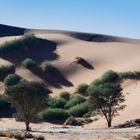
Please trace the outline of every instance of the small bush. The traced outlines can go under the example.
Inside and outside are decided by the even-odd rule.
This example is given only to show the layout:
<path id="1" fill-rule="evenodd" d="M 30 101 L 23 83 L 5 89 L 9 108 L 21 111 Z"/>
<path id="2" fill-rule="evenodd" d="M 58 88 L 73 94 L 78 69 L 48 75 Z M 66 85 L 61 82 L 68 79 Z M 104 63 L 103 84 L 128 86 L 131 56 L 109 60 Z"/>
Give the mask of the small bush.
<path id="1" fill-rule="evenodd" d="M 38 46 L 38 42 L 37 38 L 33 35 L 27 35 L 21 38 L 10 41 L 5 42 L 4 44 L 0 45 L 0 55 L 2 55 L 6 53 L 10 53 L 14 52 L 27 50 L 29 47 L 36 47 Z"/>
<path id="2" fill-rule="evenodd" d="M 15 85 L 19 83 L 21 78 L 15 74 L 9 74 L 6 78 L 5 76 L 4 82 L 6 86 L 10 86 Z"/>
<path id="3" fill-rule="evenodd" d="M 66 106 L 66 108 L 70 108 L 78 104 L 85 102 L 86 100 L 82 95 L 76 94 L 74 95 L 73 95 L 67 103 Z"/>
<path id="4" fill-rule="evenodd" d="M 105 83 L 108 82 L 117 82 L 119 79 L 119 75 L 115 72 L 111 70 L 110 70 L 106 72 L 102 75 L 101 80 L 103 80 L 101 81 Z"/>
<path id="5" fill-rule="evenodd" d="M 34 67 L 35 66 L 35 62 L 31 59 L 30 58 L 26 58 L 22 63 L 22 64 L 25 68 L 30 69 Z"/>
<path id="6" fill-rule="evenodd" d="M 66 102 L 63 98 L 50 98 L 48 101 L 48 106 L 51 108 L 65 108 Z"/>
<path id="7" fill-rule="evenodd" d="M 3 75 L 4 73 L 4 75 L 12 73 L 15 73 L 15 67 L 12 65 L 1 65 L 0 68 L 0 74 Z"/>
<path id="8" fill-rule="evenodd" d="M 140 140 L 140 134 L 136 135 L 138 136 L 134 136 L 132 140 Z"/>
<path id="9" fill-rule="evenodd" d="M 78 85 L 78 87 L 76 88 L 76 92 L 84 96 L 88 96 L 88 92 L 87 91 L 88 85 L 86 84 L 82 84 Z"/>
<path id="10" fill-rule="evenodd" d="M 62 98 L 66 100 L 69 100 L 70 98 L 70 94 L 68 92 L 64 91 L 60 93 L 60 98 Z"/>
<path id="11" fill-rule="evenodd" d="M 65 121 L 69 116 L 69 114 L 66 110 L 62 109 L 57 109 L 59 108 L 55 109 L 57 108 L 54 109 L 50 108 L 40 113 L 39 116 L 42 120 L 52 122 L 56 122 Z"/>
<path id="12" fill-rule="evenodd" d="M 47 62 L 48 61 L 43 61 L 45 62 L 42 62 L 40 66 L 42 70 L 42 71 L 47 72 L 53 72 L 55 69 L 55 67 Z"/>
<path id="13" fill-rule="evenodd" d="M 89 110 L 89 107 L 87 103 L 80 103 L 82 104 L 77 104 L 77 105 L 70 108 L 69 111 L 70 115 L 74 116 L 75 117 L 83 117 L 83 115 L 87 114 Z"/>
<path id="14" fill-rule="evenodd" d="M 72 117 L 70 117 L 65 121 L 64 125 L 70 125 L 75 126 L 79 126 L 83 125 L 83 122 L 82 121 L 71 116 Z"/>

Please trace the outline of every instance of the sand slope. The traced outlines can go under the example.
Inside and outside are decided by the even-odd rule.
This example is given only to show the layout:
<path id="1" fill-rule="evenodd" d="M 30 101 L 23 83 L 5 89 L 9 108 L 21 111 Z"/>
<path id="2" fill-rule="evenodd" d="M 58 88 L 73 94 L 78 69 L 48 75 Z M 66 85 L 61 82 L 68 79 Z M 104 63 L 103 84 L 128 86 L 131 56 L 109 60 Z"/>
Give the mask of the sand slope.
<path id="1" fill-rule="evenodd" d="M 44 30 L 34 30 L 24 29 L 24 34 L 34 34 L 40 38 L 48 40 L 55 44 L 55 48 L 51 53 L 56 56 L 52 58 L 54 59 L 49 59 L 49 53 L 47 53 L 47 50 L 41 50 L 37 52 L 32 51 L 34 58 L 39 60 L 38 65 L 44 59 L 48 59 L 53 65 L 57 67 L 60 72 L 62 77 L 56 77 L 55 84 L 46 83 L 52 90 L 54 92 L 53 95 L 56 96 L 63 90 L 68 90 L 66 91 L 74 92 L 75 86 L 81 83 L 89 83 L 95 79 L 100 77 L 104 72 L 111 69 L 118 72 L 127 71 L 140 70 L 140 62 L 139 64 L 140 56 L 140 40 L 108 36 L 104 35 L 83 33 L 71 32 L 66 31 Z M 140 113 L 137 109 L 140 105 L 139 99 L 140 97 L 139 90 L 140 92 L 140 82 L 132 81 L 127 81 L 123 83 L 124 93 L 130 92 L 126 96 L 127 100 L 126 103 L 127 107 L 125 111 L 122 112 L 120 116 L 115 119 L 114 124 L 122 123 L 127 120 L 138 118 L 140 117 Z M 33 73 L 32 72 L 21 67 L 18 62 L 16 73 L 22 77 L 28 80 L 45 81 L 42 77 Z M 13 36 L 8 34 L 0 38 L 0 44 L 8 40 L 10 40 L 20 37 L 15 35 L 23 35 L 23 29 L 22 29 L 16 34 L 15 30 L 10 32 L 13 32 Z M 89 69 L 82 65 L 74 63 L 76 57 L 81 57 L 85 59 L 88 63 L 94 67 L 94 69 Z M 0 64 L 13 63 L 18 59 L 14 55 L 9 59 L 1 59 Z M 91 124 L 91 127 L 97 126 L 97 127 L 102 125 L 104 128 L 105 124 L 104 118 L 95 124 Z M 0 32 L 1 36 L 4 34 Z M 38 59 L 43 57 L 43 59 Z"/>

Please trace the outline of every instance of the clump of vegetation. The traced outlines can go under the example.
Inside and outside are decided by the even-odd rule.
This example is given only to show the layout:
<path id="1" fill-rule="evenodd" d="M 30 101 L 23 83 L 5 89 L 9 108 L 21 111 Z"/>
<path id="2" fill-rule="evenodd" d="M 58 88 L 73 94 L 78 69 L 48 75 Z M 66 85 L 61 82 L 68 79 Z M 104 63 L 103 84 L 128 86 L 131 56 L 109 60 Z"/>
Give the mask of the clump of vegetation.
<path id="1" fill-rule="evenodd" d="M 57 123 L 64 122 L 69 116 L 69 115 L 68 111 L 64 110 L 65 109 L 55 108 L 50 108 L 48 109 L 47 109 L 39 114 L 39 116 L 42 120 L 50 122 L 54 122 L 53 123 L 55 122 Z"/>
<path id="2" fill-rule="evenodd" d="M 65 121 L 64 125 L 68 125 L 79 126 L 83 125 L 83 121 L 82 121 L 79 119 L 77 119 L 71 116 L 72 117 L 70 117 Z"/>
<path id="3" fill-rule="evenodd" d="M 134 136 L 132 140 L 140 140 L 140 134 L 136 135 L 138 136 Z"/>
<path id="4" fill-rule="evenodd" d="M 83 117 L 83 115 L 87 114 L 89 111 L 89 107 L 88 103 L 84 102 L 86 103 L 77 104 L 77 105 L 70 108 L 69 111 L 70 115 L 74 116 L 75 117 Z"/>
<path id="5" fill-rule="evenodd" d="M 42 71 L 47 72 L 53 72 L 55 69 L 55 67 L 47 62 L 48 61 L 43 61 L 40 66 L 42 70 Z"/>
<path id="6" fill-rule="evenodd" d="M 76 92 L 84 96 L 88 96 L 88 91 L 87 93 L 88 85 L 89 84 L 83 84 L 85 83 L 78 85 L 77 89 L 76 87 Z"/>
<path id="7" fill-rule="evenodd" d="M 22 63 L 22 64 L 25 68 L 30 69 L 34 67 L 35 67 L 35 63 L 32 59 L 28 58 L 26 58 Z"/>
<path id="8" fill-rule="evenodd" d="M 67 102 L 66 107 L 66 108 L 70 108 L 78 104 L 83 103 L 87 100 L 81 95 L 77 94 L 76 94 L 72 96 L 71 96 L 70 100 Z"/>
<path id="9" fill-rule="evenodd" d="M 22 140 L 31 139 L 31 138 L 35 140 L 45 140 L 44 136 L 40 135 L 34 135 L 28 132 L 14 131 L 1 131 L 0 133 L 0 137 L 14 138 L 15 139 Z"/>
<path id="10" fill-rule="evenodd" d="M 12 65 L 0 65 L 0 74 L 5 76 L 9 74 L 15 73 L 15 67 Z"/>
<path id="11" fill-rule="evenodd" d="M 119 81 L 119 77 L 118 73 L 111 70 L 110 70 L 106 72 L 102 75 L 101 80 L 103 83 L 110 82 L 118 82 Z"/>
<path id="12" fill-rule="evenodd" d="M 76 118 L 72 116 L 70 117 L 65 121 L 64 125 L 70 125 L 77 126 L 81 126 L 85 124 L 89 124 L 89 123 L 93 122 L 93 120 L 89 118 Z"/>
<path id="13" fill-rule="evenodd" d="M 5 76 L 4 82 L 6 86 L 12 86 L 18 84 L 21 78 L 17 75 L 15 74 L 9 74 L 6 78 Z"/>
<path id="14" fill-rule="evenodd" d="M 130 71 L 126 72 L 122 72 L 118 73 L 121 80 L 126 79 L 140 79 L 140 72 L 139 71 L 135 71 L 133 72 Z"/>
<path id="15" fill-rule="evenodd" d="M 45 108 L 45 104 L 46 100 L 49 96 L 50 90 L 46 88 L 44 84 L 35 82 L 31 82 L 27 84 L 19 84 L 14 86 L 10 86 L 6 88 L 5 92 L 5 96 L 6 94 L 8 100 L 11 104 L 16 110 L 18 115 L 21 120 L 25 122 L 26 126 L 26 131 L 29 131 L 30 129 L 29 125 L 34 119 L 40 111 L 41 111 Z"/>
<path id="16" fill-rule="evenodd" d="M 62 98 L 50 98 L 48 101 L 48 106 L 51 108 L 65 108 L 66 102 L 67 101 Z"/>
<path id="17" fill-rule="evenodd" d="M 33 35 L 28 35 L 21 37 L 21 38 L 10 41 L 5 42 L 4 44 L 0 45 L 0 55 L 2 55 L 6 53 L 10 53 L 14 52 L 27 50 L 29 47 L 36 47 L 38 46 L 38 42 L 37 38 Z"/>
<path id="18" fill-rule="evenodd" d="M 60 93 L 60 98 L 62 98 L 66 100 L 69 100 L 70 98 L 70 93 L 69 93 L 65 91 L 64 91 Z"/>

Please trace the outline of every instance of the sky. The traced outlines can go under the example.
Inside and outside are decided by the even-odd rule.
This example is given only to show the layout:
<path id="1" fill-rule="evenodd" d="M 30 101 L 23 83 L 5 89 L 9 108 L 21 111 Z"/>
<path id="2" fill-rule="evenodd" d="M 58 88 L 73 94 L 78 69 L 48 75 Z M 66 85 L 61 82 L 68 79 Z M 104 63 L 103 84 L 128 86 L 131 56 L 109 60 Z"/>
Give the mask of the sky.
<path id="1" fill-rule="evenodd" d="M 47 29 L 53 29 L 68 30 L 86 32 L 94 33 L 98 33 L 110 35 L 121 36 L 127 37 L 136 38 L 140 39 L 140 0 L 0 0 L 0 23 L 10 25 L 22 27 L 32 28 Z"/>

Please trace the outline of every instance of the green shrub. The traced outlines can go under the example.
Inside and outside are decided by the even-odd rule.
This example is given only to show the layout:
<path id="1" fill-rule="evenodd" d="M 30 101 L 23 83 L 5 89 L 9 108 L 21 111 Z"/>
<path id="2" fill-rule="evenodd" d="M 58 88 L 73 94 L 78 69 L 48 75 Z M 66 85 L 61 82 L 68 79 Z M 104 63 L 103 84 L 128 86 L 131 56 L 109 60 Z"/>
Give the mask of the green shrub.
<path id="1" fill-rule="evenodd" d="M 88 103 L 80 103 L 82 104 L 77 104 L 77 105 L 70 108 L 69 111 L 70 115 L 74 116 L 75 117 L 81 117 L 86 114 L 88 113 L 89 109 Z"/>
<path id="2" fill-rule="evenodd" d="M 66 108 L 70 108 L 78 104 L 85 102 L 86 100 L 82 95 L 76 94 L 72 96 L 71 96 L 70 100 L 67 102 L 66 107 Z"/>
<path id="3" fill-rule="evenodd" d="M 5 76 L 4 82 L 6 86 L 10 86 L 15 85 L 19 83 L 21 78 L 15 74 L 9 74 L 6 78 Z"/>
<path id="4" fill-rule="evenodd" d="M 9 110 L 10 109 L 10 105 L 6 99 L 6 97 L 4 95 L 0 95 L 0 111 L 3 112 L 1 111 L 5 112 Z"/>
<path id="5" fill-rule="evenodd" d="M 119 79 L 119 75 L 115 72 L 111 70 L 110 70 L 106 72 L 102 75 L 101 80 L 101 81 L 105 83 L 108 82 L 117 82 Z"/>
<path id="6" fill-rule="evenodd" d="M 65 121 L 69 116 L 69 114 L 66 110 L 62 109 L 58 108 L 60 109 L 56 108 L 55 109 L 53 108 L 54 109 L 50 108 L 48 109 L 47 109 L 39 114 L 39 116 L 42 120 L 52 122 L 56 122 Z"/>
<path id="7" fill-rule="evenodd" d="M 30 83 L 26 80 L 22 78 L 21 78 L 19 82 L 20 83 L 18 84 L 25 85 Z"/>
<path id="8" fill-rule="evenodd" d="M 30 58 L 26 58 L 22 63 L 22 65 L 26 68 L 30 69 L 34 67 L 35 66 L 35 62 L 31 59 Z"/>
<path id="9" fill-rule="evenodd" d="M 15 73 L 15 67 L 12 65 L 0 65 L 0 74 L 3 75 L 1 74 L 6 74 Z"/>
<path id="10" fill-rule="evenodd" d="M 66 102 L 63 98 L 50 98 L 48 101 L 48 106 L 51 108 L 65 108 Z"/>
<path id="11" fill-rule="evenodd" d="M 135 71 L 133 72 L 130 71 L 126 72 L 122 72 L 118 73 L 121 80 L 126 79 L 140 79 L 140 72 L 139 71 Z"/>
<path id="12" fill-rule="evenodd" d="M 78 85 L 77 89 L 76 87 L 76 92 L 84 96 L 87 96 L 88 94 L 87 90 L 88 86 L 88 85 L 83 83 L 83 84 Z"/>
<path id="13" fill-rule="evenodd" d="M 72 116 L 70 117 L 65 121 L 64 125 L 68 125 L 79 126 L 83 125 L 83 122 L 81 120 L 77 119 Z"/>
<path id="14" fill-rule="evenodd" d="M 70 94 L 68 92 L 64 91 L 60 93 L 60 98 L 62 98 L 66 100 L 69 100 L 70 98 Z"/>
<path id="15" fill-rule="evenodd" d="M 23 51 L 29 48 L 30 47 L 36 47 L 38 46 L 38 42 L 37 38 L 33 35 L 28 35 L 21 37 L 21 38 L 10 41 L 5 42 L 4 44 L 0 45 L 0 55 L 2 55 L 6 53 L 11 53 L 17 51 Z"/>
<path id="16" fill-rule="evenodd" d="M 48 61 L 43 61 L 40 66 L 42 70 L 42 71 L 47 72 L 53 72 L 55 69 L 55 67 L 47 62 Z"/>

